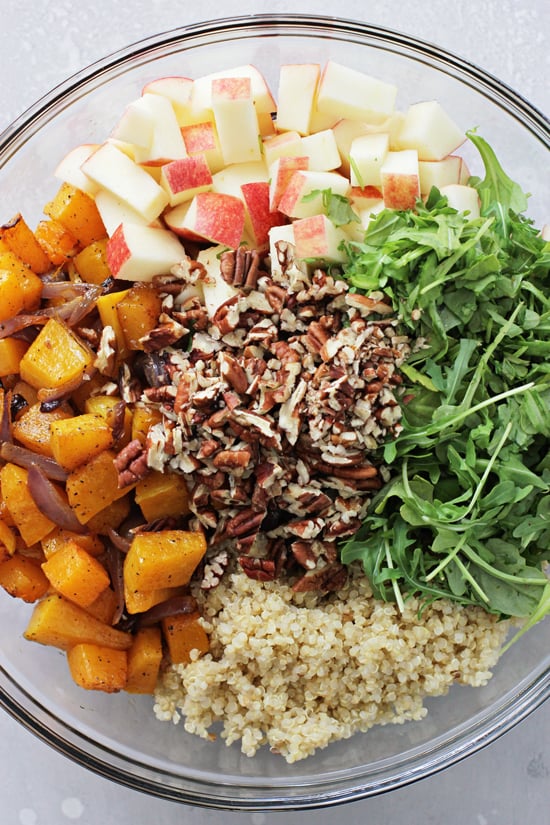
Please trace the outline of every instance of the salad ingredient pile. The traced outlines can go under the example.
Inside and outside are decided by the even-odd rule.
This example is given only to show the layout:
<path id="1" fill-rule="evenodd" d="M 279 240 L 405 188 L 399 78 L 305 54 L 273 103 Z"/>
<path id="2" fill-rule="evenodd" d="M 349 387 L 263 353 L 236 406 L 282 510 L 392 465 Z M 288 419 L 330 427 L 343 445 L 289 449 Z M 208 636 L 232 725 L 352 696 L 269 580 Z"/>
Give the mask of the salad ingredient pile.
<path id="1" fill-rule="evenodd" d="M 155 694 L 154 713 L 206 738 L 217 721 L 228 744 L 238 739 L 249 756 L 266 743 L 291 762 L 372 725 L 423 718 L 423 697 L 446 693 L 453 681 L 481 686 L 500 655 L 511 618 L 523 620 L 522 633 L 549 611 L 548 559 L 548 242 L 524 215 L 527 200 L 478 133 L 463 134 L 437 101 L 414 103 L 403 114 L 395 109 L 396 86 L 332 62 L 281 66 L 277 102 L 257 68 L 242 66 L 199 78 L 165 77 L 149 81 L 102 143 L 77 145 L 55 168 L 61 185 L 34 231 L 19 213 L 0 230 L 0 586 L 34 606 L 25 638 L 65 650 L 71 674 L 81 688 Z M 458 148 L 467 140 L 479 151 L 486 176 L 473 178 Z"/>

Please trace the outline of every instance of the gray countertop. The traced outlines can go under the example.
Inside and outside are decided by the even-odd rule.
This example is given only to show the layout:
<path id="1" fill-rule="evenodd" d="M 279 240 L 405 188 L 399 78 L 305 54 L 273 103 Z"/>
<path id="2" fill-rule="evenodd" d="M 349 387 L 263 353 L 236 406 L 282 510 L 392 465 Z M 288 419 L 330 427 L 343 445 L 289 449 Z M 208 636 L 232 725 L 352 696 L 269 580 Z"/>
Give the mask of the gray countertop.
<path id="1" fill-rule="evenodd" d="M 341 808 L 299 813 L 225 813 L 186 807 L 145 796 L 96 776 L 59 754 L 0 712 L 0 820 L 3 825 L 57 825 L 74 821 L 84 825 L 143 825 L 185 822 L 193 825 L 247 823 L 262 825 L 290 823 L 329 825 L 338 816 L 345 825 L 368 822 L 377 825 L 406 822 L 410 825 L 518 825 L 550 822 L 550 703 L 546 703 L 526 720 L 485 749 L 444 772 L 403 789 Z M 230 13 L 219 1 L 204 0 L 196 4 L 172 0 L 130 0 L 117 4 L 103 0 L 88 4 L 59 0 L 22 0 L 15 4 L 0 0 L 2 43 L 0 54 L 0 130 L 50 88 L 95 60 L 135 40 L 176 27 Z M 496 75 L 546 113 L 550 109 L 549 5 L 543 0 L 520 3 L 514 0 L 459 1 L 453 4 L 445 0 L 381 0 L 377 3 L 352 0 L 306 2 L 249 2 L 242 0 L 233 13 L 299 12 L 340 15 L 399 30 L 447 48 Z"/>

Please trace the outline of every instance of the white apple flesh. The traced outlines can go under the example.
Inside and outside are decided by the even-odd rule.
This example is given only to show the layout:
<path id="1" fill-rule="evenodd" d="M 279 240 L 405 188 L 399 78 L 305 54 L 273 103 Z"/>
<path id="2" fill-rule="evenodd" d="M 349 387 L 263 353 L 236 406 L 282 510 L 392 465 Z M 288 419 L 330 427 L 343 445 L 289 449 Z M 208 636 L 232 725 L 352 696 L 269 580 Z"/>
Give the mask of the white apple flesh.
<path id="1" fill-rule="evenodd" d="M 107 262 L 114 278 L 132 281 L 150 282 L 154 276 L 170 273 L 171 269 L 185 257 L 185 251 L 178 239 L 169 230 L 124 223 L 117 228 L 108 242 L 106 252 Z"/>

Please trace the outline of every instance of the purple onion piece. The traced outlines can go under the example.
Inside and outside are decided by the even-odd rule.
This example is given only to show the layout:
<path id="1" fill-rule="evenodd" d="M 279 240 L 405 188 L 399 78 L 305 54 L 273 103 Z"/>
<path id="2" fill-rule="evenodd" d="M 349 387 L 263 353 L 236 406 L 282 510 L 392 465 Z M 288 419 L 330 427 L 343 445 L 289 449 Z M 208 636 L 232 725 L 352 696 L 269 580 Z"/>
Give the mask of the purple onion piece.
<path id="1" fill-rule="evenodd" d="M 24 468 L 29 469 L 34 466 L 40 469 L 43 474 L 48 478 L 54 481 L 65 482 L 68 476 L 68 472 L 57 463 L 53 458 L 37 454 L 26 448 L 5 441 L 0 448 L 0 457 L 6 461 L 17 465 Z"/>
<path id="2" fill-rule="evenodd" d="M 183 594 L 174 596 L 158 604 L 141 614 L 139 623 L 140 627 L 152 626 L 165 618 L 178 615 L 188 615 L 194 613 L 199 609 L 195 597 L 190 594 Z"/>
<path id="3" fill-rule="evenodd" d="M 60 528 L 79 534 L 87 533 L 87 528 L 79 522 L 74 512 L 60 494 L 56 487 L 45 474 L 42 469 L 35 464 L 29 468 L 27 484 L 29 492 L 39 510 Z"/>

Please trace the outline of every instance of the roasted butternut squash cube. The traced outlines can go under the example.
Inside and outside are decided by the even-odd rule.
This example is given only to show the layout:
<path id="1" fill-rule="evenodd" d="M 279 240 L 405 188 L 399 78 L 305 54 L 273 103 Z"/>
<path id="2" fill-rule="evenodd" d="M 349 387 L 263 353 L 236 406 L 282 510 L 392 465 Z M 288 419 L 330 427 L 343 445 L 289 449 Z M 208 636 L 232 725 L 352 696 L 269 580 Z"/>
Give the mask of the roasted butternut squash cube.
<path id="1" fill-rule="evenodd" d="M 70 473 L 66 482 L 66 487 L 69 503 L 81 523 L 85 524 L 115 501 L 124 496 L 134 485 L 123 488 L 118 487 L 118 474 L 114 465 L 115 452 L 108 450 L 99 454 L 85 464 L 77 468 Z M 98 532 L 96 528 L 93 532 Z"/>
<path id="2" fill-rule="evenodd" d="M 51 532 L 57 525 L 40 511 L 30 493 L 27 484 L 28 474 L 27 470 L 12 463 L 6 463 L 0 471 L 0 481 L 3 499 L 10 514 L 25 544 L 29 547 L 38 542 Z"/>
<path id="3" fill-rule="evenodd" d="M 71 471 L 112 446 L 114 440 L 112 430 L 105 419 L 100 416 L 88 413 L 52 422 L 50 429 L 50 445 L 53 456 L 64 469 Z"/>
<path id="4" fill-rule="evenodd" d="M 29 344 L 24 340 L 12 337 L 0 338 L 0 378 L 15 374 L 19 372 L 20 361 L 28 348 Z"/>
<path id="5" fill-rule="evenodd" d="M 45 325 L 30 346 L 20 362 L 20 372 L 21 378 L 35 388 L 56 388 L 76 379 L 93 364 L 94 355 L 76 335 L 67 326 L 57 319 L 51 318 Z"/>
<path id="6" fill-rule="evenodd" d="M 179 530 L 162 530 L 164 531 L 138 533 L 134 537 L 124 561 L 124 580 L 127 591 L 149 591 L 167 587 L 176 587 L 188 584 L 193 573 L 206 551 L 206 539 L 202 533 Z"/>
<path id="7" fill-rule="evenodd" d="M 86 608 L 87 612 L 101 621 L 108 625 L 112 625 L 115 612 L 117 608 L 117 596 L 112 587 L 108 587 Z"/>
<path id="8" fill-rule="evenodd" d="M 16 549 L 16 537 L 14 532 L 4 519 L 0 519 L 0 558 L 11 557 L 14 553 Z"/>
<path id="9" fill-rule="evenodd" d="M 12 596 L 29 603 L 35 602 L 44 596 L 49 588 L 49 582 L 38 563 L 31 559 L 16 553 L 8 559 L 0 563 L 0 586 Z"/>
<path id="10" fill-rule="evenodd" d="M 151 471 L 147 476 L 139 481 L 135 489 L 135 500 L 147 521 L 153 521 L 157 519 L 168 517 L 179 517 L 189 512 L 188 503 L 188 491 L 184 477 L 180 474 L 173 472 L 165 472 Z"/>
<path id="11" fill-rule="evenodd" d="M 107 647 L 89 643 L 79 643 L 67 651 L 67 659 L 71 675 L 76 684 L 87 690 L 98 690 L 110 693 L 118 692 L 125 687 L 127 679 L 127 653 L 123 650 L 114 650 Z"/>
<path id="12" fill-rule="evenodd" d="M 125 582 L 124 587 L 124 596 L 127 613 L 134 615 L 142 613 L 176 595 L 183 595 L 186 589 L 175 587 L 166 587 L 145 591 L 133 590 L 129 590 Z"/>
<path id="13" fill-rule="evenodd" d="M 157 326 L 162 303 L 159 291 L 155 288 L 146 284 L 140 284 L 130 288 L 122 300 L 117 303 L 116 309 L 127 347 L 131 350 L 143 350 L 143 345 L 139 340 Z"/>
<path id="14" fill-rule="evenodd" d="M 46 204 L 43 211 L 47 216 L 61 224 L 78 242 L 83 247 L 105 237 L 107 233 L 99 212 L 94 200 L 87 194 L 68 183 L 63 182 L 52 200 Z"/>
<path id="15" fill-rule="evenodd" d="M 32 311 L 38 308 L 41 298 L 43 286 L 42 280 L 15 254 L 10 251 L 0 252 L 0 272 L 3 276 L 0 280 L 0 320 L 5 320 L 17 312 L 5 313 L 20 304 L 20 308 L 16 311 Z M 5 273 L 12 273 L 10 278 L 5 277 Z"/>
<path id="16" fill-rule="evenodd" d="M 26 408 L 17 420 L 13 422 L 12 431 L 14 438 L 24 446 L 34 452 L 46 456 L 53 457 L 53 453 L 50 440 L 51 436 L 51 425 L 56 422 L 70 419 L 73 415 L 68 405 L 62 405 L 51 411 L 42 411 L 40 403 L 35 403 Z"/>
<path id="17" fill-rule="evenodd" d="M 107 261 L 106 254 L 107 238 L 103 238 L 89 244 L 74 257 L 73 261 L 74 265 L 81 279 L 86 282 L 101 285 L 111 274 Z"/>
<path id="18" fill-rule="evenodd" d="M 82 642 L 87 642 L 104 646 L 112 649 L 127 650 L 132 644 L 131 634 L 118 630 L 100 621 L 83 608 L 68 600 L 59 594 L 48 594 L 35 605 L 29 622 L 24 632 L 24 637 L 29 640 L 67 650 Z"/>
<path id="19" fill-rule="evenodd" d="M 80 248 L 78 240 L 59 222 L 52 219 L 39 221 L 35 231 L 35 237 L 53 265 L 56 266 L 62 266 L 77 254 Z"/>
<path id="20" fill-rule="evenodd" d="M 198 651 L 198 655 L 204 655 L 209 649 L 209 638 L 201 623 L 199 612 L 185 614 L 168 617 L 162 620 L 162 630 L 167 645 L 170 658 L 173 664 L 188 663 L 192 660 L 192 651 Z"/>
<path id="21" fill-rule="evenodd" d="M 28 225 L 22 215 L 18 213 L 9 223 L 3 225 L 1 233 L 1 237 L 6 243 L 10 250 L 20 258 L 35 273 L 39 275 L 46 273 L 51 269 L 51 263 L 48 257 L 38 242 L 33 232 Z"/>
<path id="22" fill-rule="evenodd" d="M 145 446 L 148 432 L 150 428 L 162 420 L 162 415 L 160 411 L 152 407 L 145 407 L 135 406 L 133 410 L 131 440 L 137 439 Z"/>
<path id="23" fill-rule="evenodd" d="M 83 607 L 87 607 L 95 601 L 98 597 L 110 584 L 109 575 L 101 563 L 83 549 L 73 540 L 69 540 L 42 565 L 42 569 L 54 589 L 70 600 Z"/>
<path id="24" fill-rule="evenodd" d="M 105 551 L 105 547 L 100 537 L 92 532 L 82 534 L 78 534 L 62 528 L 57 528 L 41 541 L 41 545 L 45 558 L 47 559 L 64 546 L 69 540 L 73 540 L 88 553 L 92 556 L 96 557 L 101 555 Z"/>
<path id="25" fill-rule="evenodd" d="M 95 395 L 88 398 L 85 403 L 85 409 L 86 413 L 95 415 L 103 419 L 112 431 L 116 428 L 120 430 L 120 434 L 114 439 L 113 446 L 117 451 L 127 444 L 131 441 L 132 427 L 132 412 L 128 406 L 125 407 L 121 426 L 118 425 L 116 421 L 121 400 L 118 396 L 99 395 Z"/>
<path id="26" fill-rule="evenodd" d="M 153 694 L 158 680 L 163 654 L 161 631 L 159 627 L 147 627 L 139 630 L 135 635 L 133 643 L 127 653 L 128 659 L 128 676 L 125 690 L 130 693 L 143 694 Z"/>
<path id="27" fill-rule="evenodd" d="M 117 529 L 128 517 L 130 513 L 132 505 L 132 499 L 130 494 L 127 494 L 122 497 L 114 501 L 95 515 L 90 518 L 86 525 L 92 531 L 100 535 L 108 535 L 110 528 Z"/>
<path id="28" fill-rule="evenodd" d="M 117 361 L 119 363 L 130 355 L 130 351 L 127 345 L 120 319 L 117 310 L 117 306 L 125 297 L 130 290 L 123 290 L 118 292 L 110 293 L 100 296 L 96 302 L 96 306 L 102 323 L 104 327 L 110 326 L 114 332 L 116 341 Z"/>

